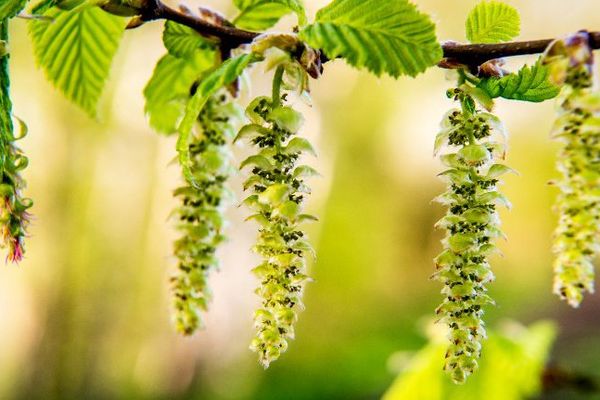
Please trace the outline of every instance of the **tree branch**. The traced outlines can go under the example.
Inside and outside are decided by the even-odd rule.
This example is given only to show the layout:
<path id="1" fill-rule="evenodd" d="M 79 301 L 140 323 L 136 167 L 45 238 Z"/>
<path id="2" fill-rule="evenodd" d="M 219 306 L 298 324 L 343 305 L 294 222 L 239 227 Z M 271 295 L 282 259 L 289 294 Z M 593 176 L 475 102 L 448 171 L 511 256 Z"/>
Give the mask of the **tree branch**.
<path id="1" fill-rule="evenodd" d="M 148 21 L 162 19 L 175 22 L 196 30 L 200 35 L 218 39 L 224 47 L 233 48 L 237 47 L 243 44 L 251 43 L 259 34 L 258 33 L 227 26 L 219 26 L 206 21 L 193 15 L 182 13 L 166 5 L 159 0 L 146 0 L 141 11 L 141 17 L 144 21 Z"/>
<path id="2" fill-rule="evenodd" d="M 544 52 L 554 39 L 539 40 L 501 43 L 497 44 L 460 44 L 449 42 L 443 44 L 444 57 L 463 64 L 470 65 L 480 65 L 487 61 L 494 59 L 514 56 L 539 54 Z M 589 44 L 592 49 L 600 49 L 600 32 L 589 32 Z"/>
<path id="3" fill-rule="evenodd" d="M 562 390 L 573 390 L 582 393 L 592 394 L 593 393 L 600 393 L 600 383 L 597 378 L 599 377 L 583 374 L 556 366 L 549 366 L 542 372 L 542 387 L 544 393 L 550 393 Z"/>
<path id="4" fill-rule="evenodd" d="M 227 26 L 217 26 L 195 16 L 182 13 L 166 5 L 159 0 L 145 0 L 141 16 L 144 21 L 163 19 L 179 23 L 195 30 L 200 34 L 211 38 L 218 39 L 225 48 L 233 48 L 250 43 L 260 34 L 258 33 Z M 461 44 L 453 42 L 442 43 L 443 57 L 457 63 L 472 66 L 477 66 L 493 59 L 516 56 L 538 54 L 543 53 L 554 39 L 501 43 L 497 44 Z M 591 49 L 600 49 L 600 32 L 589 32 L 590 43 Z"/>

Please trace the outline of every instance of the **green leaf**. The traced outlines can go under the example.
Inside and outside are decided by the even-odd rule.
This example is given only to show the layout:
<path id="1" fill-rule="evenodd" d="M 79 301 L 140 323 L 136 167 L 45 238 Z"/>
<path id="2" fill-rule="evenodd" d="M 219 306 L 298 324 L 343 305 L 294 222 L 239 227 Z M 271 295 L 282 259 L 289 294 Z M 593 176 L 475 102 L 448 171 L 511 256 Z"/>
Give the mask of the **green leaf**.
<path id="1" fill-rule="evenodd" d="M 31 14 L 35 16 L 37 16 L 41 15 L 48 10 L 53 7 L 57 4 L 57 0 L 42 0 L 42 1 L 35 5 L 31 10 Z"/>
<path id="2" fill-rule="evenodd" d="M 188 135 L 192 128 L 194 123 L 209 97 L 215 93 L 220 89 L 236 80 L 243 72 L 248 65 L 258 60 L 255 54 L 245 54 L 231 58 L 226 61 L 202 81 L 192 99 L 187 106 L 184 119 L 180 125 L 179 129 L 182 135 Z"/>
<path id="3" fill-rule="evenodd" d="M 555 97 L 560 93 L 560 88 L 552 83 L 550 79 L 550 69 L 538 60 L 534 65 L 530 67 L 526 65 L 517 72 L 498 78 L 494 77 L 482 79 L 477 86 L 486 92 L 493 98 L 500 97 L 517 100 L 532 102 L 541 102 Z"/>
<path id="4" fill-rule="evenodd" d="M 126 19 L 108 14 L 99 8 L 85 5 L 70 11 L 63 11 L 55 8 L 45 11 L 44 16 L 54 19 L 51 23 L 45 20 L 35 20 L 31 22 L 30 31 L 33 41 L 37 62 L 44 69 L 49 80 L 64 93 L 67 98 L 80 106 L 92 116 L 96 115 L 97 104 L 108 76 L 112 60 L 116 52 L 126 24 Z"/>
<path id="5" fill-rule="evenodd" d="M 447 350 L 447 337 L 444 330 L 429 329 L 430 342 L 420 350 L 409 357 L 400 358 L 401 362 L 396 365 L 400 372 L 397 379 L 383 396 L 382 400 L 404 400 L 408 399 L 429 400 L 472 400 L 476 399 L 517 400 L 538 398 L 542 388 L 541 376 L 546 366 L 556 334 L 556 328 L 553 323 L 544 321 L 525 327 L 513 321 L 505 321 L 499 329 L 490 328 L 489 335 L 478 373 L 471 377 L 467 385 L 456 385 L 447 377 L 440 364 Z"/>
<path id="6" fill-rule="evenodd" d="M 169 53 L 176 57 L 183 58 L 191 57 L 200 49 L 213 49 L 214 45 L 191 28 L 185 26 L 171 21 L 166 21 L 163 33 L 163 42 Z"/>
<path id="7" fill-rule="evenodd" d="M 520 34 L 520 17 L 518 11 L 514 8 L 504 3 L 497 1 L 482 1 L 474 7 L 467 17 L 466 26 L 467 39 L 473 43 L 498 43 L 512 40 Z"/>
<path id="8" fill-rule="evenodd" d="M 300 0 L 233 0 L 241 13 L 234 19 L 234 24 L 238 27 L 251 30 L 262 31 L 270 28 L 276 24 L 282 17 L 292 12 L 296 14 L 298 18 L 298 23 L 301 27 L 307 24 L 307 16 L 303 5 Z"/>
<path id="9" fill-rule="evenodd" d="M 190 89 L 203 73 L 212 67 L 215 60 L 213 51 L 207 50 L 199 51 L 187 58 L 178 58 L 168 53 L 159 60 L 149 81 L 144 90 L 144 95 L 146 100 L 145 109 L 152 127 L 159 132 L 168 134 L 176 132 L 178 123 L 184 115 L 186 105 L 191 97 Z"/>
<path id="10" fill-rule="evenodd" d="M 11 18 L 15 16 L 26 6 L 27 0 L 2 0 L 0 3 L 0 20 L 3 20 Z"/>
<path id="11" fill-rule="evenodd" d="M 342 57 L 350 64 L 359 68 L 366 68 L 377 75 L 386 73 L 394 77 L 405 75 L 415 76 L 438 63 L 442 56 L 442 51 L 435 34 L 435 26 L 428 16 L 419 12 L 415 6 L 407 0 L 335 0 L 317 13 L 316 22 L 308 26 L 300 32 L 300 37 L 312 47 L 322 49 L 330 59 Z"/>
<path id="12" fill-rule="evenodd" d="M 177 144 L 177 149 L 179 153 L 179 161 L 183 168 L 184 175 L 192 184 L 194 181 L 190 169 L 190 164 L 188 148 L 189 139 L 194 124 L 199 115 L 209 98 L 220 89 L 236 80 L 251 63 L 258 61 L 258 57 L 253 54 L 242 54 L 242 55 L 228 59 L 202 81 L 192 99 L 188 102 L 183 119 L 179 126 L 179 131 L 180 135 Z"/>

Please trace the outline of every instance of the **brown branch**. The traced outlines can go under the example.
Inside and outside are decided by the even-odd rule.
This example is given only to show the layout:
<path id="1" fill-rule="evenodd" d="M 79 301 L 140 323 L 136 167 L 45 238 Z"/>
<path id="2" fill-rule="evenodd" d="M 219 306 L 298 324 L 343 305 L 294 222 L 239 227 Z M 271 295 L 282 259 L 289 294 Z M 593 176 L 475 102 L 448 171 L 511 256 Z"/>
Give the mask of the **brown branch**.
<path id="1" fill-rule="evenodd" d="M 234 48 L 244 44 L 250 43 L 260 34 L 228 26 L 219 26 L 211 23 L 192 15 L 180 12 L 166 5 L 159 0 L 146 0 L 141 11 L 141 16 L 142 20 L 147 21 L 162 19 L 179 23 L 195 30 L 203 36 L 219 39 L 223 46 L 230 48 Z"/>
<path id="2" fill-rule="evenodd" d="M 145 0 L 141 16 L 144 21 L 163 19 L 173 21 L 189 27 L 195 30 L 201 35 L 220 40 L 223 47 L 233 48 L 250 43 L 260 34 L 258 33 L 227 26 L 217 26 L 192 15 L 185 14 L 169 7 L 159 0 Z M 495 44 L 461 44 L 450 42 L 442 44 L 443 56 L 453 62 L 473 66 L 478 66 L 489 60 L 500 58 L 543 53 L 553 39 L 512 42 Z M 600 49 L 600 32 L 589 32 L 591 49 Z M 327 61 L 326 57 L 323 61 Z"/>
<path id="3" fill-rule="evenodd" d="M 449 42 L 442 45 L 445 57 L 466 65 L 480 65 L 487 61 L 494 59 L 508 57 L 526 55 L 539 54 L 544 52 L 554 39 L 539 40 L 501 43 L 497 44 L 460 44 Z M 592 49 L 600 49 L 600 32 L 589 32 L 589 44 Z"/>
<path id="4" fill-rule="evenodd" d="M 547 366 L 542 374 L 542 388 L 544 393 L 550 393 L 565 390 L 573 390 L 582 393 L 600 393 L 600 382 L 598 382 L 598 377 L 584 374 L 555 366 Z"/>

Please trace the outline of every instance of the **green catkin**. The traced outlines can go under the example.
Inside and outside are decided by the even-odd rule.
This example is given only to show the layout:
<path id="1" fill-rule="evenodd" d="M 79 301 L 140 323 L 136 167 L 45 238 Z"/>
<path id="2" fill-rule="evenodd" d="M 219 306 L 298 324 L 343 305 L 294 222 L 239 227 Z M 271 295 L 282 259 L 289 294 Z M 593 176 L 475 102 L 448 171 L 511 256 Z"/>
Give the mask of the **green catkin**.
<path id="1" fill-rule="evenodd" d="M 28 159 L 16 145 L 15 141 L 20 138 L 15 137 L 12 119 L 12 103 L 10 99 L 10 83 L 8 67 L 9 54 L 0 55 L 0 157 L 1 161 L 0 174 L 0 229 L 2 233 L 3 247 L 8 248 L 7 260 L 15 263 L 20 261 L 23 257 L 25 252 L 24 245 L 24 240 L 27 235 L 27 229 L 31 218 L 27 211 L 32 205 L 31 199 L 24 198 L 21 193 L 26 186 L 26 181 L 20 176 L 21 172 L 28 164 Z M 0 21 L 0 41 L 8 43 L 8 20 Z"/>
<path id="2" fill-rule="evenodd" d="M 237 111 L 233 103 L 229 101 L 229 96 L 223 93 L 210 98 L 198 119 L 198 129 L 191 139 L 189 145 L 192 178 L 193 184 L 188 182 L 173 193 L 181 203 L 174 213 L 177 220 L 177 228 L 181 235 L 175 243 L 174 251 L 178 261 L 178 272 L 172 279 L 172 286 L 174 293 L 174 302 L 176 330 L 189 336 L 202 326 L 201 313 L 207 310 L 211 297 L 211 292 L 207 282 L 211 272 L 218 269 L 218 261 L 215 255 L 217 248 L 225 239 L 223 233 L 225 208 L 231 195 L 226 183 L 232 169 L 231 156 L 228 145 L 234 134 L 233 121 L 236 117 Z"/>
<path id="3" fill-rule="evenodd" d="M 504 158 L 505 148 L 503 143 L 493 141 L 493 134 L 503 134 L 501 124 L 497 117 L 477 109 L 474 99 L 459 88 L 448 91 L 448 96 L 461 103 L 461 108 L 451 110 L 442 120 L 442 129 L 436 140 L 436 149 L 445 146 L 452 151 L 441 156 L 442 162 L 450 168 L 441 174 L 449 183 L 449 189 L 436 199 L 448 207 L 447 214 L 435 225 L 447 231 L 443 241 L 444 251 L 435 258 L 436 270 L 433 278 L 443 283 L 444 301 L 435 311 L 449 328 L 449 345 L 444 368 L 455 382 L 462 383 L 477 367 L 481 351 L 481 342 L 487 336 L 483 321 L 484 307 L 494 302 L 487 294 L 486 284 L 495 279 L 487 259 L 496 249 L 494 242 L 501 235 L 499 218 L 496 209 L 497 204 L 509 204 L 496 188 L 499 176 L 509 171 L 508 167 L 495 162 Z"/>
<path id="4" fill-rule="evenodd" d="M 255 327 L 257 332 L 249 348 L 258 353 L 260 363 L 266 368 L 288 348 L 288 340 L 294 338 L 294 326 L 298 311 L 303 308 L 302 297 L 304 285 L 309 279 L 306 273 L 306 255 L 314 252 L 299 225 L 303 221 L 315 218 L 301 213 L 302 203 L 309 190 L 302 177 L 313 174 L 314 170 L 308 166 L 296 165 L 303 151 L 313 151 L 307 140 L 295 136 L 302 125 L 302 116 L 290 107 L 284 105 L 287 96 L 280 94 L 284 69 L 280 66 L 275 74 L 272 97 L 260 97 L 251 102 L 247 109 L 247 115 L 252 123 L 242 128 L 238 137 L 248 138 L 259 152 L 242 163 L 241 168 L 252 166 L 252 173 L 243 186 L 254 193 L 243 202 L 255 213 L 248 218 L 258 222 L 260 226 L 258 238 L 253 250 L 262 257 L 262 263 L 252 270 L 260 280 L 260 287 L 255 291 L 261 297 L 261 306 L 255 313 Z"/>
<path id="5" fill-rule="evenodd" d="M 559 219 L 554 235 L 553 250 L 555 254 L 554 269 L 554 292 L 571 306 L 579 307 L 585 292 L 594 293 L 594 259 L 600 251 L 600 111 L 598 107 L 598 94 L 593 94 L 592 73 L 592 55 L 586 41 L 576 40 L 573 46 L 579 46 L 579 51 L 571 52 L 584 59 L 570 59 L 567 69 L 565 85 L 559 109 L 559 115 L 554 128 L 554 135 L 564 143 L 558 155 L 557 168 L 563 176 L 556 184 L 560 191 L 556 203 Z"/>

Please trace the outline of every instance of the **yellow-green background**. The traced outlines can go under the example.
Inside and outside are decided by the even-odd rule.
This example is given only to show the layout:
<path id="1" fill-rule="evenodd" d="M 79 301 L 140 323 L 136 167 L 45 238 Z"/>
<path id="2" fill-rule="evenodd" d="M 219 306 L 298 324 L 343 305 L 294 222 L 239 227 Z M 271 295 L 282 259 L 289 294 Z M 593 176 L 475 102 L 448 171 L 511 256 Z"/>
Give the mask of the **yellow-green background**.
<path id="1" fill-rule="evenodd" d="M 341 60 L 327 64 L 324 78 L 312 83 L 314 107 L 301 106 L 308 120 L 303 133 L 316 144 L 320 157 L 315 163 L 324 176 L 313 180 L 314 193 L 307 205 L 321 220 L 309 230 L 318 251 L 318 261 L 310 269 L 315 281 L 306 288 L 306 308 L 297 324 L 297 337 L 285 355 L 264 372 L 247 349 L 252 333 L 252 311 L 257 302 L 251 269 L 258 259 L 249 251 L 257 226 L 242 222 L 247 211 L 233 206 L 230 213 L 229 243 L 221 250 L 222 271 L 211 280 L 215 297 L 206 320 L 208 328 L 190 339 L 177 336 L 171 326 L 168 278 L 175 268 L 170 246 L 175 236 L 168 215 L 175 204 L 170 194 L 179 182 L 178 168 L 173 163 L 175 140 L 154 134 L 145 121 L 141 92 L 163 50 L 159 21 L 125 34 L 101 107 L 100 122 L 92 121 L 46 82 L 34 62 L 24 20 L 15 20 L 11 27 L 11 61 L 15 114 L 27 121 L 31 132 L 21 144 L 30 158 L 27 192 L 35 201 L 26 258 L 19 266 L 0 267 L 0 399 L 378 399 L 396 377 L 390 358 L 397 351 L 416 350 L 426 343 L 419 330 L 419 321 L 430 314 L 439 301 L 440 284 L 429 280 L 441 236 L 432 226 L 444 210 L 429 201 L 444 189 L 436 175 L 443 168 L 431 153 L 439 119 L 451 105 L 443 93 L 449 86 L 444 71 L 434 68 L 414 80 L 377 79 L 347 67 Z M 500 101 L 496 110 L 510 132 L 509 165 L 520 171 L 520 176 L 509 176 L 503 189 L 514 204 L 513 211 L 501 213 L 508 241 L 500 244 L 505 256 L 492 261 L 498 279 L 490 289 L 498 304 L 485 315 L 491 326 L 508 317 L 526 323 L 542 319 L 556 319 L 561 333 L 551 355 L 552 362 L 593 376 L 600 366 L 600 296 L 588 296 L 579 311 L 570 309 L 551 294 L 551 234 L 556 217 L 551 208 L 556 191 L 546 183 L 556 176 L 553 159 L 559 146 L 548 139 L 554 108 L 552 101 L 540 105 Z M 587 28 L 600 30 L 600 4 L 595 0 L 511 0 L 522 14 L 522 38 L 549 38 Z M 464 40 L 464 17 L 476 1 L 418 0 L 419 6 L 437 21 L 439 39 Z M 268 82 L 259 66 L 243 99 L 266 90 Z M 188 1 L 188 5 L 208 5 L 234 16 L 229 1 Z M 311 16 L 325 0 L 305 0 Z M 279 26 L 290 27 L 291 17 Z M 531 62 L 531 57 L 512 61 Z"/>

